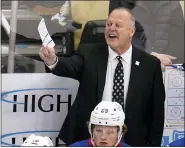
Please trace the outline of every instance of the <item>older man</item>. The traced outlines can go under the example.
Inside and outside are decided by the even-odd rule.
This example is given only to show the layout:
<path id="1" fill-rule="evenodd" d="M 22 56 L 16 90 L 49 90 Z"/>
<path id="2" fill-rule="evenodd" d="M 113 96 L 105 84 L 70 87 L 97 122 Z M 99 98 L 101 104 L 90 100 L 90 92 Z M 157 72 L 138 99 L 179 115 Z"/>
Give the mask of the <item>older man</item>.
<path id="1" fill-rule="evenodd" d="M 115 101 L 121 104 L 126 116 L 125 123 L 128 127 L 128 131 L 125 136 L 125 141 L 128 145 L 135 146 L 160 146 L 163 132 L 164 120 L 164 109 L 165 93 L 160 64 L 160 62 L 157 58 L 137 49 L 131 43 L 131 41 L 135 31 L 135 18 L 133 14 L 130 10 L 123 8 L 118 8 L 111 12 L 107 20 L 105 32 L 105 37 L 107 44 L 96 45 L 92 44 L 84 45 L 80 45 L 78 52 L 69 57 L 57 57 L 55 53 L 55 49 L 53 49 L 42 47 L 40 50 L 40 56 L 46 64 L 47 71 L 49 71 L 56 75 L 60 76 L 73 78 L 79 81 L 80 83 L 76 99 L 69 112 L 62 127 L 59 137 L 68 145 L 74 142 L 82 140 L 90 137 L 86 123 L 88 120 L 92 111 L 100 101 Z"/>

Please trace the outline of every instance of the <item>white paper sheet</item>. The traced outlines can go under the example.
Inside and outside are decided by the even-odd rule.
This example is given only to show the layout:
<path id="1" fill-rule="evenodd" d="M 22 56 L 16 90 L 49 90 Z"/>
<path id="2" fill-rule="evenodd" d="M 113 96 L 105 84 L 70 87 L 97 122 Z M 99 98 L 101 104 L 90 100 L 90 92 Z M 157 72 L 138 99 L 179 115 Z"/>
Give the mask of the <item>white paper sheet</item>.
<path id="1" fill-rule="evenodd" d="M 48 46 L 48 47 L 52 48 L 56 45 L 55 44 L 50 35 L 49 34 L 48 29 L 47 31 L 46 25 L 44 19 L 41 19 L 41 20 L 38 26 L 38 31 L 42 41 L 42 43 L 44 47 Z"/>

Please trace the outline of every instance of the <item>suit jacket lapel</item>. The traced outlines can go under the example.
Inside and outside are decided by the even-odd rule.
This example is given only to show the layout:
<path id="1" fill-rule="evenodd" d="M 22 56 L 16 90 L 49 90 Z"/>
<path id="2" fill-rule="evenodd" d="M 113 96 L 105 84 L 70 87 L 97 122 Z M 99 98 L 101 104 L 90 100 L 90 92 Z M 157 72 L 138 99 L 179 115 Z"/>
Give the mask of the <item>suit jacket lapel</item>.
<path id="1" fill-rule="evenodd" d="M 137 82 L 138 76 L 139 65 L 136 64 L 137 60 L 139 63 L 139 52 L 136 50 L 140 50 L 133 47 L 132 54 L 132 63 L 131 67 L 130 78 L 129 83 L 127 96 L 126 101 L 125 108 L 125 112 L 127 112 L 128 107 L 132 97 L 132 93 L 133 93 L 136 86 L 135 84 L 136 80 Z"/>
<path id="2" fill-rule="evenodd" d="M 107 45 L 101 46 L 102 48 L 97 50 L 100 50 L 96 53 L 99 53 L 97 54 L 97 58 L 98 70 L 97 68 L 98 74 L 98 102 L 102 101 L 102 98 L 105 84 L 106 76 L 107 67 L 108 59 L 108 46 Z"/>

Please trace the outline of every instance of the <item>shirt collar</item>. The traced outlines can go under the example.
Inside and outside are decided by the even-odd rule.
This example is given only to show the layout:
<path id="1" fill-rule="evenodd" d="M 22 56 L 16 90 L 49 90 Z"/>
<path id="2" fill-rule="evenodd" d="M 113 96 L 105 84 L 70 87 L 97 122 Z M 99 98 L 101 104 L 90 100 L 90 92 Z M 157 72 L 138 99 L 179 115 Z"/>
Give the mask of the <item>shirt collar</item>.
<path id="1" fill-rule="evenodd" d="M 127 51 L 121 55 L 122 59 L 127 63 L 130 63 L 131 62 L 132 48 L 132 44 Z M 114 50 L 109 47 L 111 46 L 108 46 L 109 54 L 109 59 L 108 57 L 109 62 L 116 58 L 118 56 L 119 56 Z"/>

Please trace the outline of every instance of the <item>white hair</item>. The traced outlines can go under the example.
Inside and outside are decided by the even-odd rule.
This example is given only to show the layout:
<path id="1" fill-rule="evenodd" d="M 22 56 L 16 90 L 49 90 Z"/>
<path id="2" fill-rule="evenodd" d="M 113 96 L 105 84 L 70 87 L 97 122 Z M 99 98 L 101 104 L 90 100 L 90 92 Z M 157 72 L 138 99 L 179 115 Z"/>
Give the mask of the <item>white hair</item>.
<path id="1" fill-rule="evenodd" d="M 135 16 L 133 12 L 129 9 L 124 7 L 120 7 L 116 8 L 112 11 L 116 10 L 120 10 L 127 11 L 131 16 L 131 26 L 134 27 L 135 27 Z"/>

